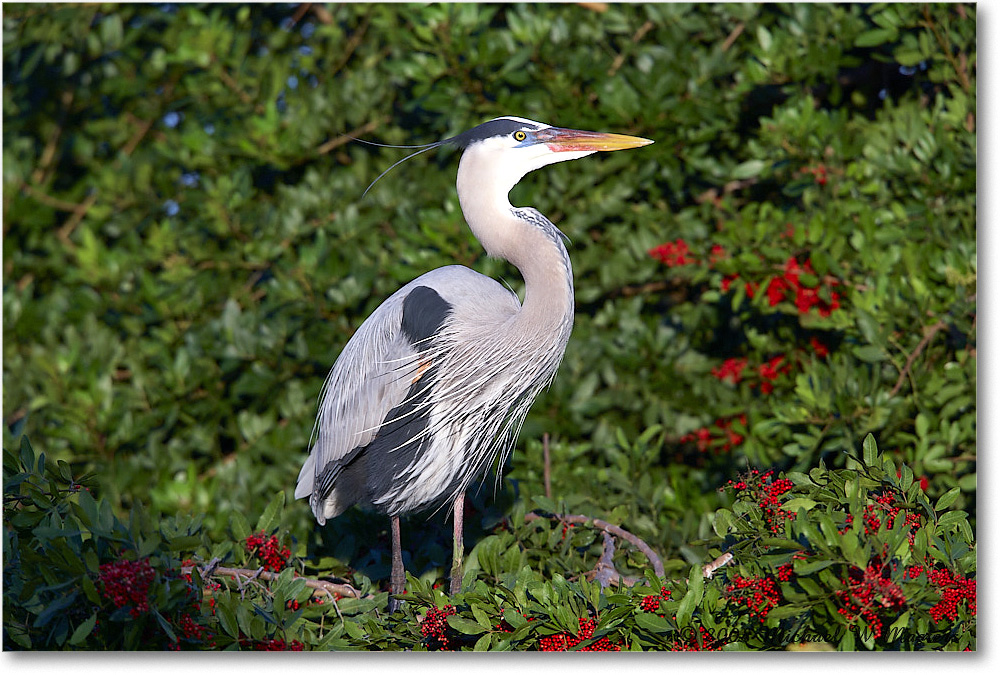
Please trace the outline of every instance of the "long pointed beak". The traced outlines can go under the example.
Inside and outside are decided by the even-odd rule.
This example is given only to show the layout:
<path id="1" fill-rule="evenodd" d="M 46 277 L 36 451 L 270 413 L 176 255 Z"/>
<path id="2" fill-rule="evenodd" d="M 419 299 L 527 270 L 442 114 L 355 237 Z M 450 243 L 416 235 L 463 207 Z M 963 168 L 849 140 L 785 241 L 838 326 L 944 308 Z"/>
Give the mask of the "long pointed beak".
<path id="1" fill-rule="evenodd" d="M 611 151 L 641 147 L 655 142 L 648 139 L 617 134 L 585 131 L 552 127 L 540 130 L 536 134 L 536 138 L 554 152 L 575 151 Z"/>

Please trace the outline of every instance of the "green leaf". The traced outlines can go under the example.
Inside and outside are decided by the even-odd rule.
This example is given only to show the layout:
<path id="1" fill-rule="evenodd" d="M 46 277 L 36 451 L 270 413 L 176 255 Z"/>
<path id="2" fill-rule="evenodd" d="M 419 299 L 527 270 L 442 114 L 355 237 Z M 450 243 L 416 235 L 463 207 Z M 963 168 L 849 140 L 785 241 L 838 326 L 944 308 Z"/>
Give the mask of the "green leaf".
<path id="1" fill-rule="evenodd" d="M 171 551 L 193 551 L 201 545 L 202 541 L 201 537 L 194 535 L 188 536 L 178 537 L 170 541 L 166 544 L 166 548 Z"/>
<path id="2" fill-rule="evenodd" d="M 704 579 L 702 565 L 694 565 L 691 570 L 688 583 L 688 589 L 678 606 L 676 617 L 677 624 L 681 627 L 685 627 L 689 625 L 695 609 L 700 603 L 703 597 L 704 587 Z"/>
<path id="3" fill-rule="evenodd" d="M 891 640 L 893 635 L 896 635 L 908 628 L 909 626 L 911 612 L 908 610 L 902 613 L 889 627 L 887 632 Z"/>
<path id="4" fill-rule="evenodd" d="M 478 622 L 469 620 L 457 615 L 451 615 L 447 617 L 448 624 L 453 628 L 464 634 L 475 635 L 482 633 L 489 628 L 482 627 Z"/>
<path id="5" fill-rule="evenodd" d="M 894 42 L 898 36 L 898 31 L 894 28 L 879 28 L 866 31 L 858 35 L 855 39 L 854 46 L 863 48 L 868 47 L 873 47 L 887 43 Z"/>
<path id="6" fill-rule="evenodd" d="M 794 605 L 781 605 L 768 610 L 767 618 L 769 622 L 773 620 L 775 621 L 791 617 L 802 615 L 802 608 Z"/>
<path id="7" fill-rule="evenodd" d="M 77 645 L 83 642 L 92 632 L 97 622 L 97 612 L 94 612 L 89 618 L 80 623 L 74 631 L 69 640 L 69 644 L 73 645 Z"/>
<path id="8" fill-rule="evenodd" d="M 719 537 L 724 537 L 733 529 L 735 522 L 734 516 L 730 510 L 722 508 L 717 510 L 714 515 L 713 522 L 713 529 Z"/>
<path id="9" fill-rule="evenodd" d="M 816 506 L 817 502 L 815 500 L 804 497 L 798 497 L 789 500 L 781 505 L 781 508 L 788 511 L 795 512 L 801 509 L 808 511 Z"/>
<path id="10" fill-rule="evenodd" d="M 148 538 L 142 541 L 137 552 L 138 558 L 145 558 L 151 556 L 158 550 L 162 543 L 162 541 L 159 536 L 155 534 L 151 534 Z M 197 538 L 200 542 L 200 538 Z"/>
<path id="11" fill-rule="evenodd" d="M 234 638 L 239 637 L 240 631 L 235 614 L 227 602 L 216 602 L 216 612 L 223 630 L 229 635 Z"/>
<path id="12" fill-rule="evenodd" d="M 35 468 L 35 457 L 33 449 L 27 436 L 21 436 L 20 441 L 20 461 L 26 472 L 33 472 Z"/>
<path id="13" fill-rule="evenodd" d="M 249 523 L 243 513 L 238 510 L 230 514 L 230 526 L 234 540 L 242 542 L 253 534 L 250 528 Z"/>
<path id="14" fill-rule="evenodd" d="M 967 521 L 968 515 L 963 511 L 949 511 L 944 514 L 938 519 L 936 524 L 938 533 L 943 532 L 960 523 Z"/>
<path id="15" fill-rule="evenodd" d="M 798 577 L 807 576 L 833 565 L 836 562 L 832 560 L 817 560 L 813 561 L 795 560 L 793 570 Z"/>
<path id="16" fill-rule="evenodd" d="M 636 625 L 648 631 L 659 633 L 666 633 L 675 630 L 666 619 L 654 613 L 648 612 L 637 612 L 634 618 Z"/>
<path id="17" fill-rule="evenodd" d="M 863 459 L 866 465 L 870 467 L 875 466 L 878 460 L 878 449 L 877 444 L 873 435 L 870 432 L 865 438 L 863 442 Z"/>
<path id="18" fill-rule="evenodd" d="M 46 626 L 53 618 L 62 614 L 67 608 L 71 606 L 78 596 L 78 592 L 74 590 L 64 596 L 59 597 L 48 604 L 38 615 L 33 623 L 33 627 L 40 628 Z"/>
<path id="19" fill-rule="evenodd" d="M 882 347 L 885 342 L 883 335 L 882 325 L 874 315 L 859 307 L 854 309 L 855 315 L 855 319 L 862 336 L 869 346 L 873 346 Z"/>
<path id="20" fill-rule="evenodd" d="M 281 512 L 285 503 L 285 491 L 279 491 L 274 496 L 259 519 L 256 526 L 255 531 L 263 531 L 266 533 L 270 533 L 278 527 L 280 523 Z"/>
<path id="21" fill-rule="evenodd" d="M 741 163 L 734 168 L 731 175 L 732 179 L 737 180 L 744 180 L 758 176 L 763 170 L 766 165 L 763 160 L 753 159 Z"/>
<path id="22" fill-rule="evenodd" d="M 865 345 L 863 346 L 856 346 L 851 350 L 853 355 L 861 361 L 868 363 L 877 363 L 888 360 L 888 355 L 882 347 L 871 345 Z"/>
<path id="23" fill-rule="evenodd" d="M 527 619 L 518 611 L 512 608 L 505 608 L 503 611 L 503 619 L 515 630 L 527 624 Z"/>
<path id="24" fill-rule="evenodd" d="M 824 597 L 829 595 L 829 590 L 825 590 L 812 578 L 804 576 L 798 576 L 796 580 L 797 582 L 807 594 L 815 598 Z"/>
<path id="25" fill-rule="evenodd" d="M 936 511 L 942 511 L 950 507 L 958 498 L 961 492 L 960 487 L 954 487 L 940 497 L 935 504 L 934 509 Z"/>
<path id="26" fill-rule="evenodd" d="M 153 608 L 151 611 L 157 622 L 167 638 L 171 642 L 177 642 L 177 637 L 169 623 L 157 609 Z"/>

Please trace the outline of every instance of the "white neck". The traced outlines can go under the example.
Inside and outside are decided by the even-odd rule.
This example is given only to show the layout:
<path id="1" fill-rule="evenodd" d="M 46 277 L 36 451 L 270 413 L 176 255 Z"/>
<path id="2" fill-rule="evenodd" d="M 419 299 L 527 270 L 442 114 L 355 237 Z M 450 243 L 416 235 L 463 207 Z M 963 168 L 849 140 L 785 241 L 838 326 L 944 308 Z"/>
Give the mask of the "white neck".
<path id="1" fill-rule="evenodd" d="M 525 298 L 517 320 L 524 325 L 536 326 L 541 331 L 572 318 L 574 300 L 573 296 L 572 273 L 567 252 L 558 236 L 548 234 L 543 229 L 516 216 L 507 195 L 520 176 L 516 176 L 509 185 L 488 177 L 501 175 L 505 172 L 490 171 L 482 164 L 491 160 L 488 156 L 465 152 L 459 166 L 457 184 L 461 207 L 470 228 L 489 255 L 507 260 L 517 268 L 525 280 Z"/>

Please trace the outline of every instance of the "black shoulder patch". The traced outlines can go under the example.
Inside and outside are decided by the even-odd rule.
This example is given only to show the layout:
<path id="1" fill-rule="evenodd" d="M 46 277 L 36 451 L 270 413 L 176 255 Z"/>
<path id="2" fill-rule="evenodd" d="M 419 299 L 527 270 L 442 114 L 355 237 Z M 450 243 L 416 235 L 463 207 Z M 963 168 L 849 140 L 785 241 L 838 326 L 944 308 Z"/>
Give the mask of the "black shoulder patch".
<path id="1" fill-rule="evenodd" d="M 417 286 L 404 298 L 401 325 L 402 331 L 411 344 L 420 349 L 422 344 L 429 338 L 437 334 L 453 307 L 441 297 L 434 289 L 424 286 Z"/>

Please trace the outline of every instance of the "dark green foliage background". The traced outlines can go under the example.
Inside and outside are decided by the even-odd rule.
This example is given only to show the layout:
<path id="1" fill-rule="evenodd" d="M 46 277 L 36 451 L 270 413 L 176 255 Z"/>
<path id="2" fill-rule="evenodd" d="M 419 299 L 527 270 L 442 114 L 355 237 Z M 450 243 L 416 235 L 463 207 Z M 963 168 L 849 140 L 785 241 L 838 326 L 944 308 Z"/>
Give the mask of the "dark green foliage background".
<path id="1" fill-rule="evenodd" d="M 394 145 L 432 142 L 505 113 L 565 126 L 648 136 L 655 145 L 551 167 L 523 179 L 511 202 L 538 207 L 570 237 L 578 300 L 576 327 L 557 380 L 531 411 L 491 523 L 512 500 L 542 496 L 541 434 L 552 436 L 554 507 L 621 522 L 663 554 L 671 571 L 704 561 L 715 510 L 727 502 L 717 488 L 749 465 L 807 471 L 821 461 L 839 467 L 871 432 L 883 451 L 928 478 L 931 499 L 960 487 L 957 503 L 975 524 L 976 262 L 976 50 L 973 5 L 610 5 L 603 12 L 579 5 L 82 5 L 4 5 L 3 402 L 5 448 L 27 433 L 36 449 L 70 464 L 75 475 L 94 470 L 99 491 L 121 514 L 137 503 L 155 513 L 203 515 L 206 532 L 223 540 L 234 512 L 255 519 L 277 490 L 290 493 L 305 455 L 322 381 L 354 328 L 393 290 L 427 269 L 458 262 L 520 287 L 516 269 L 486 257 L 464 224 L 454 188 L 456 155 L 445 151 L 424 154 L 395 169 L 362 198 L 367 184 L 405 152 L 350 143 L 352 135 Z M 825 318 L 739 291 L 744 280 L 766 285 L 791 255 L 840 280 L 841 308 Z M 732 356 L 762 363 L 779 354 L 796 364 L 768 397 L 746 382 L 734 386 L 712 377 L 711 369 Z M 729 453 L 701 453 L 680 438 L 719 419 L 746 413 L 745 441 Z M 704 260 L 717 243 L 729 256 L 718 264 L 669 269 L 646 254 L 651 247 L 680 237 Z M 301 544 L 318 544 L 305 503 L 286 506 L 282 523 Z M 414 554 L 415 574 L 443 574 L 448 545 L 433 541 Z M 345 538 L 336 566 L 361 565 L 358 552 L 373 543 Z M 811 356 L 807 340 L 818 336 L 832 348 L 828 359 Z M 830 172 L 825 186 L 803 171 L 821 164 Z M 740 274 L 734 293 L 720 292 L 722 275 Z"/>

